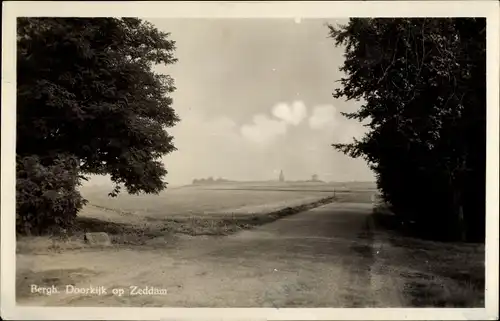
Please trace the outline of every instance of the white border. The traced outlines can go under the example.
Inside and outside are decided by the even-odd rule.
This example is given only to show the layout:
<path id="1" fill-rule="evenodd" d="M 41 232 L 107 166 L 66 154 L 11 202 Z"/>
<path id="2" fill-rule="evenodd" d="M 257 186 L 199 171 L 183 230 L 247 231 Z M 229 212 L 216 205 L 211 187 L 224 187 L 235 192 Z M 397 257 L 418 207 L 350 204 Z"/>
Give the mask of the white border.
<path id="1" fill-rule="evenodd" d="M 499 168 L 499 55 L 499 4 L 495 1 L 410 1 L 378 2 L 374 1 L 304 2 L 87 2 L 11 1 L 3 3 L 2 39 L 1 182 L 1 202 L 2 206 L 1 225 L 2 230 L 1 237 L 1 315 L 4 319 L 49 320 L 115 319 L 124 320 L 153 319 L 204 319 L 329 320 L 337 319 L 348 320 L 401 320 L 405 319 L 424 320 L 462 320 L 473 319 L 477 320 L 498 319 L 498 284 Z M 309 309 L 225 308 L 67 308 L 15 307 L 15 266 L 7 263 L 15 262 L 15 138 L 16 74 L 15 61 L 16 36 L 15 19 L 19 16 L 93 16 L 136 16 L 144 18 L 343 18 L 352 16 L 363 17 L 375 16 L 380 17 L 452 17 L 487 17 L 487 90 L 488 94 L 487 121 L 487 222 L 486 245 L 486 296 L 484 309 L 404 309 L 400 308 L 382 309 Z"/>

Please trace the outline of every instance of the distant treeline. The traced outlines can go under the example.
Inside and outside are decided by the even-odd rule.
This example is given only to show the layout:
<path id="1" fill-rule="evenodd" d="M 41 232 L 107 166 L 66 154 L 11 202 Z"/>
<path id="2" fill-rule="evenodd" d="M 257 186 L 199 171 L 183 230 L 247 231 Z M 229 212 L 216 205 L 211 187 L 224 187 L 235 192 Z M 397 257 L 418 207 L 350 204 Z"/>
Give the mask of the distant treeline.
<path id="1" fill-rule="evenodd" d="M 209 178 L 193 179 L 192 183 L 193 185 L 206 184 L 228 183 L 237 183 L 238 181 L 221 178 L 214 179 L 213 177 L 207 177 Z M 320 180 L 314 180 L 310 179 L 312 180 L 303 180 L 285 181 L 285 183 L 320 183 L 327 184 L 327 182 Z M 260 183 L 268 183 L 277 182 L 272 180 L 270 181 L 263 181 Z M 246 181 L 244 182 L 238 182 L 241 183 L 252 183 L 247 181 Z M 253 183 L 257 183 L 257 180 L 256 182 Z"/>
<path id="2" fill-rule="evenodd" d="M 324 181 L 320 180 L 316 179 L 316 180 L 311 179 L 309 180 L 304 180 L 288 181 L 291 183 L 327 183 Z"/>
<path id="3" fill-rule="evenodd" d="M 194 179 L 192 182 L 193 185 L 203 184 L 207 184 L 222 183 L 235 182 L 233 181 L 222 178 L 219 178 L 215 179 L 212 177 L 207 177 L 209 178 Z"/>

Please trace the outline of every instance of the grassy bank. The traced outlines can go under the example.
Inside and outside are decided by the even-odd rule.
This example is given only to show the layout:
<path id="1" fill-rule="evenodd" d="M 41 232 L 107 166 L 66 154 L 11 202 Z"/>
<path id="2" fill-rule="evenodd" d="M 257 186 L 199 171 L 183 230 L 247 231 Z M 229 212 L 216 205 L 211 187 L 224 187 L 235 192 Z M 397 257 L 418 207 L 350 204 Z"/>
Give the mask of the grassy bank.
<path id="1" fill-rule="evenodd" d="M 484 244 L 458 243 L 439 242 L 420 239 L 409 235 L 407 230 L 400 227 L 395 216 L 382 204 L 375 207 L 373 216 L 375 224 L 386 231 L 388 241 L 390 246 L 398 250 L 399 255 L 395 256 L 385 251 L 381 251 L 379 258 L 385 262 L 387 266 L 394 267 L 405 280 L 404 292 L 411 300 L 410 305 L 418 307 L 484 307 L 485 267 L 485 254 Z"/>

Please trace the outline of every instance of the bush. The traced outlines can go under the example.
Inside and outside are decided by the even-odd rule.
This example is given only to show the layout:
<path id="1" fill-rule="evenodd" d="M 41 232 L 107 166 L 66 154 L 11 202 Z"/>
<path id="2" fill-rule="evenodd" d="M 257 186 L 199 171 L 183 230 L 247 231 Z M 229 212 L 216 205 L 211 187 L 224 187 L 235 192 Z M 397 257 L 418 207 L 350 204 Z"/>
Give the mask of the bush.
<path id="1" fill-rule="evenodd" d="M 56 226 L 63 228 L 71 225 L 76 217 L 77 213 L 86 202 L 76 189 L 79 185 L 78 166 L 75 158 L 60 155 L 48 160 L 43 160 L 36 156 L 18 157 L 17 161 L 16 198 L 16 231 L 20 234 L 40 234 L 48 231 Z"/>

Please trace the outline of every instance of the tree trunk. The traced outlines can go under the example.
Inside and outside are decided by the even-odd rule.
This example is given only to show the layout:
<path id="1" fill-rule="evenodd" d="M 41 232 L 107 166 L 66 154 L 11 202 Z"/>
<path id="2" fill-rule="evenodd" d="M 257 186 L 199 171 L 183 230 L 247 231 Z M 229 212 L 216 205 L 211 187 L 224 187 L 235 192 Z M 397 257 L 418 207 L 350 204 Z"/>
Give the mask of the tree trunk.
<path id="1" fill-rule="evenodd" d="M 459 205 L 458 214 L 458 222 L 459 238 L 461 242 L 463 242 L 467 241 L 467 237 L 466 228 L 464 217 L 463 208 L 462 204 Z"/>
<path id="2" fill-rule="evenodd" d="M 453 195 L 453 205 L 452 203 L 453 218 L 455 229 L 455 234 L 459 242 L 466 242 L 467 236 L 463 210 L 463 206 L 461 200 L 461 194 L 459 190 L 454 186 Z"/>

